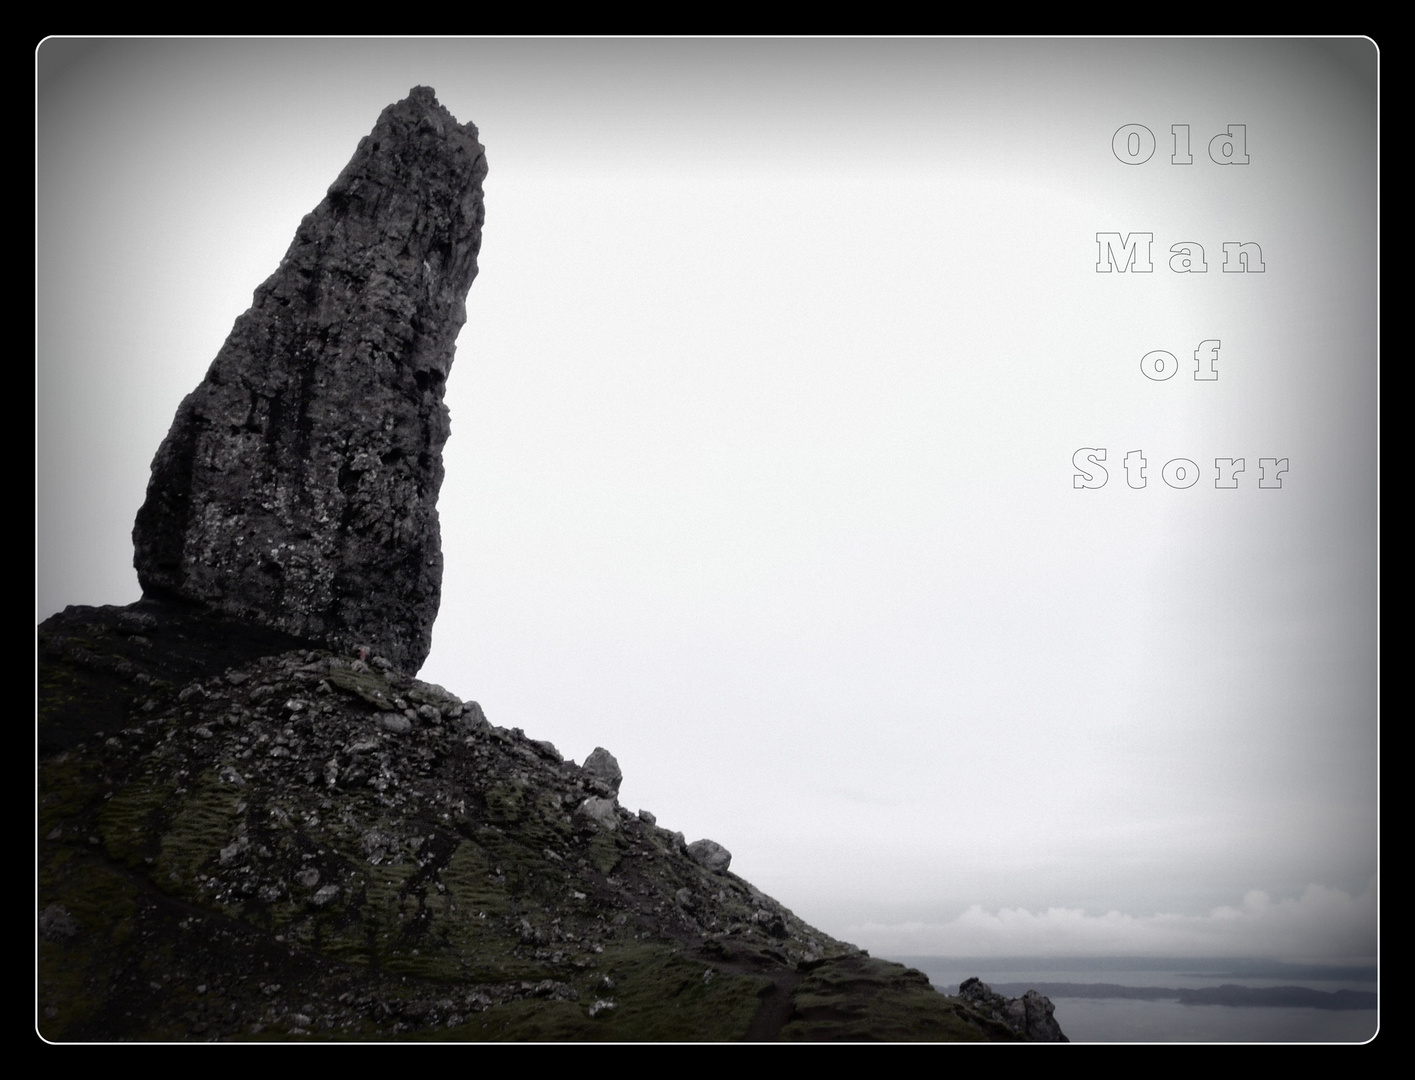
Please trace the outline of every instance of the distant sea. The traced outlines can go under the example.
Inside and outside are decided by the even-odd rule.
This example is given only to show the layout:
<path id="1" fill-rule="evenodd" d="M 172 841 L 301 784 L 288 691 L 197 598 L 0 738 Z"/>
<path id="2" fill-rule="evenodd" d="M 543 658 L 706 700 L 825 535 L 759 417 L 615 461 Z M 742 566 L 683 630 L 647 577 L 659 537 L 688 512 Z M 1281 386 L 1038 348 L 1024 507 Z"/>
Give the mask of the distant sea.
<path id="1" fill-rule="evenodd" d="M 919 956 L 889 956 L 894 960 L 923 971 L 940 991 L 955 995 L 962 980 L 976 976 L 1006 996 L 1019 996 L 1032 987 L 1052 999 L 1056 1019 L 1071 1042 L 1118 1043 L 1249 1043 L 1253 1042 L 1360 1043 L 1374 1037 L 1380 1024 L 1376 1004 L 1377 974 L 1375 966 L 1336 966 L 1226 958 L 1174 959 L 1131 957 L 1083 958 L 962 958 Z"/>

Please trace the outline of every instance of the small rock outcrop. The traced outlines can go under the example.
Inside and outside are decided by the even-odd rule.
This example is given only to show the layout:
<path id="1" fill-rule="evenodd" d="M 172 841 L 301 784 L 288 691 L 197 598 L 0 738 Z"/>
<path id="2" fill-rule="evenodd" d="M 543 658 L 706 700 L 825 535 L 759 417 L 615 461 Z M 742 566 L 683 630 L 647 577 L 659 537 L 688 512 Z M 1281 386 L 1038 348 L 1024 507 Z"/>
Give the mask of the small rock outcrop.
<path id="1" fill-rule="evenodd" d="M 1050 1000 L 1035 990 L 1028 990 L 1021 998 L 1008 998 L 995 992 L 989 985 L 974 977 L 966 980 L 960 985 L 958 996 L 979 1012 L 1004 1024 L 1019 1036 L 1034 1042 L 1070 1042 L 1054 1018 L 1054 1006 Z"/>
<path id="2" fill-rule="evenodd" d="M 425 86 L 385 110 L 317 209 L 305 217 L 277 271 L 260 286 L 197 389 L 184 400 L 158 453 L 134 530 L 135 566 L 146 597 L 177 599 L 345 651 L 364 647 L 416 672 L 430 649 L 443 568 L 436 501 L 444 474 L 440 453 L 450 431 L 443 395 L 480 249 L 486 160 L 474 125 L 459 123 Z"/>

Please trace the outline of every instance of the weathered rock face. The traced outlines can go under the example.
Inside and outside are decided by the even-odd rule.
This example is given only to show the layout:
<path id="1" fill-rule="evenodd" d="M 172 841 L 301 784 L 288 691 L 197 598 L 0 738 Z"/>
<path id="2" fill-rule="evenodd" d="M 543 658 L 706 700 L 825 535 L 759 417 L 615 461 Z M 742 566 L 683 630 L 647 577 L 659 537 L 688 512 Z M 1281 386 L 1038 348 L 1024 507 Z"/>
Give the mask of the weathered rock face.
<path id="1" fill-rule="evenodd" d="M 364 644 L 412 672 L 425 660 L 439 603 L 442 568 L 436 501 L 443 477 L 441 451 L 450 431 L 443 394 L 480 249 L 486 162 L 474 125 L 460 125 L 427 87 L 416 87 L 405 100 L 387 108 L 318 207 L 303 220 L 279 269 L 259 288 L 197 389 L 184 400 L 153 464 L 147 496 L 134 527 L 135 565 L 146 596 L 196 601 L 220 612 L 347 650 Z"/>

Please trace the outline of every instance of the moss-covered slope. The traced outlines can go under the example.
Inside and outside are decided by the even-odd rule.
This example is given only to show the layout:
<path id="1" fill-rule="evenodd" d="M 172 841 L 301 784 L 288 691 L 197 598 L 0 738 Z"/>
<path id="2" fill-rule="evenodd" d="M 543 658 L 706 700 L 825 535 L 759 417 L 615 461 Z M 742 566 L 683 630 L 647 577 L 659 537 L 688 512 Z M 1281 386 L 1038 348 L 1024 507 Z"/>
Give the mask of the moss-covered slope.
<path id="1" fill-rule="evenodd" d="M 373 658 L 366 662 L 251 632 L 194 611 L 144 603 L 130 608 L 71 608 L 40 627 L 38 1030 L 51 1040 L 362 1039 L 524 1040 L 1009 1039 L 1016 1033 L 932 989 L 923 976 L 826 936 L 727 870 L 710 870 L 689 853 L 682 837 L 617 806 L 612 788 L 544 743 L 489 724 L 478 707 Z"/>

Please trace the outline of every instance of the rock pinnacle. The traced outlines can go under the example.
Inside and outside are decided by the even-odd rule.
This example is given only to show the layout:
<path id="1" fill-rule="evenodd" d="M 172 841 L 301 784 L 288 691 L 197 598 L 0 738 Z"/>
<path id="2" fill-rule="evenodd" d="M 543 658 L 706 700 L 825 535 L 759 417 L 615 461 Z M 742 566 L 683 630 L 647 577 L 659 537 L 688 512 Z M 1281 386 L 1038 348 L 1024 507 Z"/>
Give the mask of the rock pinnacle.
<path id="1" fill-rule="evenodd" d="M 459 124 L 427 87 L 415 87 L 407 98 L 386 108 L 320 204 L 304 218 L 279 268 L 258 289 L 197 388 L 183 401 L 153 463 L 147 495 L 134 526 L 135 564 L 145 597 L 191 602 L 346 651 L 365 644 L 407 670 L 416 672 L 429 652 L 440 596 L 442 561 L 436 502 L 443 477 L 441 451 L 450 430 L 443 394 L 480 249 L 486 160 L 475 126 Z"/>

